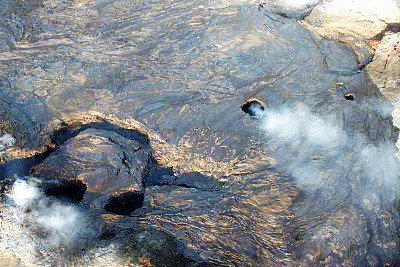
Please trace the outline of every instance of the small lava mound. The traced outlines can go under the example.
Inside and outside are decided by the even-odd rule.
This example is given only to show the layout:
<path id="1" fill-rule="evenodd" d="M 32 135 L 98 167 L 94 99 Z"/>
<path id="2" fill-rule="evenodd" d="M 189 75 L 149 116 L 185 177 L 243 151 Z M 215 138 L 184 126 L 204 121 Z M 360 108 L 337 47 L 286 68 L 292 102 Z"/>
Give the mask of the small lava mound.
<path id="1" fill-rule="evenodd" d="M 108 122 L 102 122 L 70 126 L 64 125 L 61 129 L 54 132 L 51 140 L 55 145 L 55 149 L 38 164 L 32 167 L 30 174 L 42 179 L 41 185 L 46 194 L 60 198 L 64 198 L 100 209 L 122 215 L 127 215 L 142 206 L 144 200 L 145 182 L 152 164 L 152 159 L 148 136 L 146 134 L 133 129 L 125 129 Z"/>

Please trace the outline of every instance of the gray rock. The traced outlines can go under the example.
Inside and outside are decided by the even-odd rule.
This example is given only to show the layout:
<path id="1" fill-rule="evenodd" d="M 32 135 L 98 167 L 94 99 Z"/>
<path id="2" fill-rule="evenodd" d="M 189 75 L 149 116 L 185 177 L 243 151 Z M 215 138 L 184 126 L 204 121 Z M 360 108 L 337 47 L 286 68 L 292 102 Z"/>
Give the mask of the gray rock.
<path id="1" fill-rule="evenodd" d="M 332 39 L 333 40 L 323 40 L 321 49 L 326 58 L 325 60 L 329 71 L 341 75 L 353 75 L 359 73 L 357 57 L 354 53 L 353 49 L 349 46 L 336 40 Z"/>

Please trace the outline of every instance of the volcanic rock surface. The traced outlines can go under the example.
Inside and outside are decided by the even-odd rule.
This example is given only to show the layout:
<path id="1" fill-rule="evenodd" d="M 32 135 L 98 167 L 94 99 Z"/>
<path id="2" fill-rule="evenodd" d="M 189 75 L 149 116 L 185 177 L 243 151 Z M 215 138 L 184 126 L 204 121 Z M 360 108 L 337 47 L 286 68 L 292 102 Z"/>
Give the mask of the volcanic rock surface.
<path id="1" fill-rule="evenodd" d="M 383 52 L 386 43 L 395 48 L 397 33 L 382 35 L 382 31 L 398 21 L 396 16 L 375 21 L 372 28 L 351 8 L 341 21 L 333 6 L 343 1 L 304 1 L 304 5 L 290 5 L 290 1 L 216 1 L 49 0 L 45 1 L 3 1 L 0 43 L 0 132 L 13 141 L 1 147 L 1 224 L 2 262 L 49 265 L 124 266 L 138 264 L 146 266 L 196 266 L 200 265 L 245 266 L 308 266 L 335 265 L 378 266 L 399 264 L 399 219 L 400 168 L 396 153 L 398 130 L 392 123 L 392 105 L 373 82 L 397 84 L 396 61 L 377 53 L 371 63 L 374 47 Z M 382 78 L 376 72 L 375 63 L 386 67 Z M 351 27 L 355 19 L 360 26 L 356 35 Z M 395 11 L 397 1 L 389 1 Z"/>

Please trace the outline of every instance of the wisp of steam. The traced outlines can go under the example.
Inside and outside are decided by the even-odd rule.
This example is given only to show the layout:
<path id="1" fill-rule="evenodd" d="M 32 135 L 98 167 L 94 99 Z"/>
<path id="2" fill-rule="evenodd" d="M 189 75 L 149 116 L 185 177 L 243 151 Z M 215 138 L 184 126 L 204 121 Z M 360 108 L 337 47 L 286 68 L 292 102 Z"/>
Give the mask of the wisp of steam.
<path id="1" fill-rule="evenodd" d="M 294 106 L 286 106 L 276 110 L 269 109 L 261 110 L 256 104 L 250 107 L 252 113 L 261 120 L 261 128 L 266 138 L 266 148 L 271 150 L 278 162 L 289 174 L 293 176 L 297 184 L 304 190 L 309 192 L 316 189 L 330 190 L 333 195 L 337 190 L 345 191 L 355 201 L 371 207 L 376 205 L 389 204 L 399 195 L 400 183 L 399 179 L 400 169 L 399 163 L 395 157 L 396 150 L 393 143 L 372 144 L 367 141 L 367 137 L 360 133 L 351 139 L 333 117 L 319 115 L 313 112 L 305 105 L 298 104 Z"/>
<path id="2" fill-rule="evenodd" d="M 16 210 L 15 215 L 21 219 L 28 220 L 32 223 L 44 229 L 53 243 L 59 243 L 57 242 L 67 243 L 73 241 L 77 236 L 82 226 L 84 226 L 79 210 L 72 203 L 63 203 L 58 200 L 47 197 L 41 189 L 39 189 L 38 184 L 32 179 L 27 180 L 21 179 L 17 179 L 14 184 L 10 196 L 10 200 L 14 203 Z M 29 210 L 29 212 L 24 211 Z"/>
<path id="3" fill-rule="evenodd" d="M 40 197 L 40 193 L 37 187 L 26 181 L 22 180 L 16 180 L 13 187 L 11 195 L 11 198 L 17 206 L 21 207 L 25 207 L 31 203 L 33 201 L 39 198 Z"/>
<path id="4" fill-rule="evenodd" d="M 78 205 L 46 195 L 40 187 L 40 179 L 33 177 L 17 178 L 12 186 L 7 192 L 4 201 L 0 202 L 0 254 L 4 254 L 4 258 L 0 257 L 0 265 L 4 264 L 3 260 L 9 257 L 18 258 L 18 266 L 31 266 L 31 262 L 47 262 L 51 266 L 110 266 L 110 262 L 115 266 L 125 266 L 117 251 L 117 246 L 113 244 L 104 244 L 100 247 L 93 246 L 93 241 L 98 240 L 100 225 L 93 214 L 88 214 Z M 76 255 L 82 256 L 75 258 Z"/>

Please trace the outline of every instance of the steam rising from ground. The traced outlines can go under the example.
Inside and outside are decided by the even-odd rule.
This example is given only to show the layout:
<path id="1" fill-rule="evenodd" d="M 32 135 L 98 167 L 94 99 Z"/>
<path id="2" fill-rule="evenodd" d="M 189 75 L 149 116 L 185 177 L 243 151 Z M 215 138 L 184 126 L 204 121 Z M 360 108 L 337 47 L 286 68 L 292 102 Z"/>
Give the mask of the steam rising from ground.
<path id="1" fill-rule="evenodd" d="M 12 200 L 14 201 L 16 205 L 20 207 L 24 207 L 26 206 L 33 201 L 39 198 L 40 197 L 40 193 L 37 187 L 23 180 L 17 180 L 14 184 L 11 196 Z"/>
<path id="2" fill-rule="evenodd" d="M 52 244 L 66 244 L 73 243 L 82 229 L 85 229 L 86 225 L 77 207 L 70 203 L 65 203 L 53 198 L 47 197 L 40 189 L 37 182 L 32 179 L 29 180 L 17 179 L 14 184 L 10 194 L 10 207 L 13 207 L 13 217 L 18 220 L 30 221 L 33 225 L 45 233 L 48 242 Z"/>
<path id="3" fill-rule="evenodd" d="M 126 266 L 118 252 L 119 245 L 105 242 L 98 248 L 94 242 L 98 242 L 101 232 L 99 218 L 88 210 L 82 211 L 83 207 L 48 196 L 40 189 L 40 181 L 33 177 L 18 178 L 7 192 L 5 200 L 0 202 L 0 266 L 31 266 L 32 262 L 42 266 L 92 266 Z"/>
<path id="4" fill-rule="evenodd" d="M 399 194 L 400 183 L 399 179 L 400 169 L 399 163 L 395 157 L 396 150 L 392 142 L 373 144 L 366 137 L 359 132 L 350 138 L 339 123 L 337 118 L 318 115 L 305 106 L 299 104 L 293 107 L 284 107 L 278 110 L 254 110 L 255 106 L 250 107 L 253 113 L 262 120 L 261 129 L 265 132 L 267 139 L 267 148 L 271 150 L 275 157 L 285 170 L 294 177 L 303 190 L 312 191 L 316 189 L 330 190 L 333 195 L 339 191 L 345 191 L 345 197 L 349 196 L 352 200 L 371 207 L 383 204 L 390 204 Z"/>
<path id="5" fill-rule="evenodd" d="M 306 143 L 310 146 L 327 147 L 338 145 L 339 141 L 343 142 L 346 137 L 343 131 L 336 126 L 328 119 L 319 117 L 311 113 L 307 107 L 302 105 L 298 105 L 291 109 L 287 108 L 277 111 L 267 111 L 264 117 L 262 128 L 264 130 L 270 134 L 283 140 L 293 142 L 301 141 Z"/>

